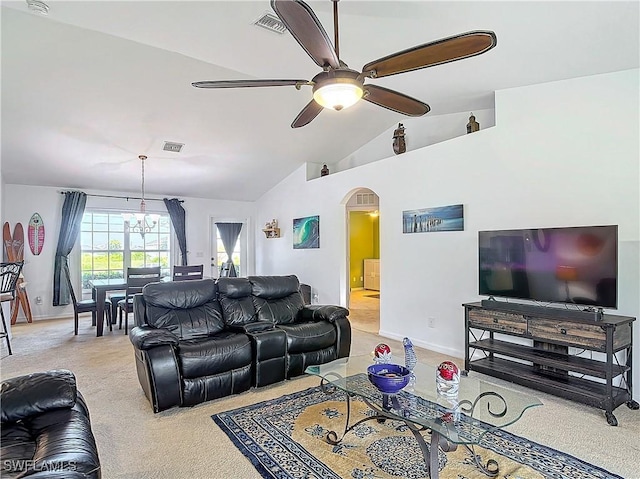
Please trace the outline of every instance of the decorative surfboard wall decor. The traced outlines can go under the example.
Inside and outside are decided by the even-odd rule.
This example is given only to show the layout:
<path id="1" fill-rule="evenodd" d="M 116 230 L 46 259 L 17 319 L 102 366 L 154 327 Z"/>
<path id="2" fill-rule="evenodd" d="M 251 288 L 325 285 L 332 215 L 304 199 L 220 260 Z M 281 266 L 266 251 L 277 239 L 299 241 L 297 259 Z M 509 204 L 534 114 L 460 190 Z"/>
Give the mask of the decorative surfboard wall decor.
<path id="1" fill-rule="evenodd" d="M 15 224 L 13 235 L 11 235 L 11 231 L 9 223 L 5 222 L 3 226 L 3 239 L 5 250 L 5 257 L 8 262 L 19 262 L 24 260 L 24 231 L 21 223 Z M 29 300 L 26 288 L 27 284 L 22 273 L 16 285 L 15 295 L 15 299 L 12 303 L 11 322 L 12 325 L 16 323 L 19 310 L 21 306 L 28 323 L 32 323 L 32 314 Z"/>
<path id="2" fill-rule="evenodd" d="M 40 254 L 42 250 L 44 244 L 45 236 L 45 230 L 43 221 L 41 216 L 37 212 L 32 215 L 30 219 L 28 227 L 28 240 L 29 244 L 32 254 L 36 256 Z"/>

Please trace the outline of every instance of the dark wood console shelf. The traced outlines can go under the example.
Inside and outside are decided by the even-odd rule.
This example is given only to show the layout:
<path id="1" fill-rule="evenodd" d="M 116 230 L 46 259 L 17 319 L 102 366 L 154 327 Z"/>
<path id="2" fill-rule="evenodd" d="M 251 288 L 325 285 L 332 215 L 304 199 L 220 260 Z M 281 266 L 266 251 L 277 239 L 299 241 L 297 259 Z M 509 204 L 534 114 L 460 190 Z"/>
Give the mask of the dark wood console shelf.
<path id="1" fill-rule="evenodd" d="M 465 312 L 465 370 L 486 374 L 605 410 L 607 422 L 612 425 L 618 425 L 612 410 L 625 403 L 630 409 L 638 409 L 639 405 L 632 397 L 632 324 L 635 318 L 631 317 L 536 306 L 496 301 L 484 301 L 480 303 L 464 304 Z M 570 348 L 594 352 L 602 359 L 580 356 L 570 352 Z"/>

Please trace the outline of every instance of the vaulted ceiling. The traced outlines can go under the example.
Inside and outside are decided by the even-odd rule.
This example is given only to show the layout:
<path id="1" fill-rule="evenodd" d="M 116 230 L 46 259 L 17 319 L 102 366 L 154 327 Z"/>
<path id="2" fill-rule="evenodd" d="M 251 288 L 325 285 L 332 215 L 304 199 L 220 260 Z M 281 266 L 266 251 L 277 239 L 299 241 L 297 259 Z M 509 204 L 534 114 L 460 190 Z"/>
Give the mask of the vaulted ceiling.
<path id="1" fill-rule="evenodd" d="M 50 1 L 47 17 L 29 11 L 24 1 L 2 1 L 2 117 L 2 173 L 5 183 L 140 192 L 140 154 L 146 155 L 146 193 L 151 194 L 253 201 L 305 162 L 335 163 L 398 123 L 404 116 L 363 101 L 342 112 L 325 110 L 305 128 L 292 129 L 289 125 L 311 98 L 311 88 L 284 87 L 207 90 L 192 88 L 191 81 L 243 79 L 311 79 L 320 70 L 289 33 L 279 35 L 252 24 L 270 8 L 269 1 Z M 415 1 L 382 1 L 342 0 L 339 4 L 340 58 L 357 71 L 367 62 L 404 49 L 474 29 L 493 30 L 498 38 L 497 48 L 473 58 L 371 81 L 424 101 L 432 107 L 429 116 L 491 108 L 495 90 L 639 67 L 639 2 Z M 333 1 L 308 1 L 333 40 Z M 180 154 L 161 150 L 165 140 L 186 144 Z"/>

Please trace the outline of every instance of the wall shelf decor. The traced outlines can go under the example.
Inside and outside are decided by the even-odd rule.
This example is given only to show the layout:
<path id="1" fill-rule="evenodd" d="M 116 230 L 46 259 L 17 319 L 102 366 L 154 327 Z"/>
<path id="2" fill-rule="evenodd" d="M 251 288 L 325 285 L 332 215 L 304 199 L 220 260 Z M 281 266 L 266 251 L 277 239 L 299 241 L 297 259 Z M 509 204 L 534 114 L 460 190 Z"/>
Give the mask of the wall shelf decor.
<path id="1" fill-rule="evenodd" d="M 265 234 L 266 238 L 270 239 L 271 238 L 280 238 L 280 228 L 278 227 L 278 223 L 276 219 L 274 219 L 270 222 L 267 222 L 264 229 L 262 230 Z"/>

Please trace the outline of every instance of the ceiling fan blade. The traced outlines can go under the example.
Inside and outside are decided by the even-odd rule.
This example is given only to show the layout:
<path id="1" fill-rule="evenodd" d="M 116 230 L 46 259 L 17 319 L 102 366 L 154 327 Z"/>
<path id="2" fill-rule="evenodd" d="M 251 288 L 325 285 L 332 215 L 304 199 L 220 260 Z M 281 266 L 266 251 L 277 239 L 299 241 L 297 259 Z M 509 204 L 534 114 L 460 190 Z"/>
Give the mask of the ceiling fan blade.
<path id="1" fill-rule="evenodd" d="M 318 66 L 322 67 L 329 66 L 336 68 L 340 67 L 340 62 L 327 34 L 313 11 L 307 4 L 300 0 L 271 0 L 271 5 L 276 14 L 285 25 L 291 34 Z"/>
<path id="2" fill-rule="evenodd" d="M 301 85 L 311 84 L 306 80 L 232 80 L 210 81 L 193 82 L 192 86 L 199 88 L 232 88 L 255 87 L 291 86 L 299 87 Z"/>
<path id="3" fill-rule="evenodd" d="M 429 105 L 399 92 L 375 85 L 365 85 L 363 99 L 377 105 L 402 114 L 415 117 L 424 115 L 430 111 Z"/>
<path id="4" fill-rule="evenodd" d="M 316 100 L 311 100 L 301 111 L 292 123 L 291 126 L 293 128 L 298 128 L 306 125 L 312 121 L 324 108 L 315 101 Z"/>
<path id="5" fill-rule="evenodd" d="M 486 52 L 496 46 L 497 38 L 494 32 L 488 31 L 472 31 L 411 48 L 382 58 L 369 63 L 363 67 L 363 73 L 374 72 L 369 76 L 376 78 L 397 74 L 437 65 L 475 56 Z"/>

